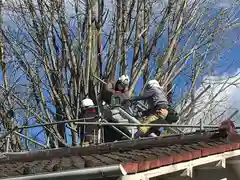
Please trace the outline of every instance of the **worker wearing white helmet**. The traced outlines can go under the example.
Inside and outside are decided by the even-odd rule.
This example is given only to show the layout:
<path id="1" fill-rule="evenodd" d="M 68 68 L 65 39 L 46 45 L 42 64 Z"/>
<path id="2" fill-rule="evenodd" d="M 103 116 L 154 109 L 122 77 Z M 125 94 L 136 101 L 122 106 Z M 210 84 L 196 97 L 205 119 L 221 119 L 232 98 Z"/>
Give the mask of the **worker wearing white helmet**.
<path id="1" fill-rule="evenodd" d="M 119 77 L 118 81 L 121 85 L 122 86 L 125 88 L 128 87 L 130 81 L 128 76 L 127 75 L 123 75 Z"/>
<path id="2" fill-rule="evenodd" d="M 92 100 L 88 98 L 84 99 L 81 101 L 81 103 L 82 107 L 85 108 L 89 107 L 94 106 L 94 104 Z"/>
<path id="3" fill-rule="evenodd" d="M 108 82 L 106 85 L 104 85 L 101 97 L 101 99 L 107 103 L 108 104 L 112 103 L 111 102 L 111 98 L 112 94 L 115 94 L 117 92 L 123 93 L 127 98 L 128 96 L 128 88 L 130 80 L 129 79 L 128 75 L 122 75 L 122 77 L 121 75 L 117 81 L 112 81 Z"/>
<path id="4" fill-rule="evenodd" d="M 146 88 L 145 88 L 142 96 L 136 97 L 131 100 L 146 100 L 148 104 L 148 110 L 142 114 L 146 116 L 143 121 L 143 123 L 156 123 L 157 120 L 161 119 L 165 119 L 168 114 L 168 106 L 167 93 L 165 92 L 163 87 L 161 86 L 160 85 L 158 81 L 154 79 L 155 80 L 150 80 L 147 84 Z M 155 134 L 156 132 L 156 128 L 146 127 L 141 127 L 140 126 L 139 131 L 136 135 L 137 136 L 147 136 L 152 133 L 150 132 L 152 129 Z M 157 131 L 158 129 L 160 127 L 157 127 Z"/>
<path id="5" fill-rule="evenodd" d="M 81 101 L 81 109 L 80 118 L 83 119 L 84 122 L 94 122 L 97 120 L 93 118 L 96 117 L 97 113 L 96 108 L 92 100 L 88 98 L 86 98 Z M 80 132 L 80 145 L 83 146 L 87 146 L 92 143 L 96 141 L 94 139 L 95 137 L 94 132 L 97 128 L 97 126 L 93 125 L 79 125 L 77 130 Z"/>

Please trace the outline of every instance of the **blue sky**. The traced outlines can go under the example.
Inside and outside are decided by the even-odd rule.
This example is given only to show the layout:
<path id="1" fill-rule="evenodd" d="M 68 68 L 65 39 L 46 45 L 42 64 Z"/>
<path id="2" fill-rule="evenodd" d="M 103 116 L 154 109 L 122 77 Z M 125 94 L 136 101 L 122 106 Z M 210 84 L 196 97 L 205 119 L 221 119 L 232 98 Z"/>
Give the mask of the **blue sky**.
<path id="1" fill-rule="evenodd" d="M 220 75 L 224 73 L 228 73 L 232 74 L 233 72 L 237 71 L 238 68 L 240 68 L 240 45 L 239 43 L 235 45 L 234 46 L 234 47 L 230 49 L 230 53 L 229 51 L 226 55 L 222 57 L 221 62 L 221 67 L 219 71 L 220 72 L 219 76 Z M 230 61 L 234 61 L 232 66 L 229 67 L 229 62 Z M 228 67 L 230 68 L 228 70 L 227 67 Z M 240 29 L 239 32 L 240 34 Z"/>

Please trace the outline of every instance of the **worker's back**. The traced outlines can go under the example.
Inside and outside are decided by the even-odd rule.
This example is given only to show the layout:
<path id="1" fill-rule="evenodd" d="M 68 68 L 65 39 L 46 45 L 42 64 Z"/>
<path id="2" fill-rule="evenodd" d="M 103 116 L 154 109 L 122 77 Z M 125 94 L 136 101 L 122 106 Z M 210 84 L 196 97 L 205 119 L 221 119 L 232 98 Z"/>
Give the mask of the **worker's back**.
<path id="1" fill-rule="evenodd" d="M 149 93 L 150 94 L 151 94 L 150 98 L 147 99 L 149 107 L 149 109 L 155 108 L 155 107 L 163 105 L 163 106 L 168 105 L 167 95 L 163 88 L 159 87 L 150 87 L 152 88 L 147 88 L 144 93 L 144 95 L 145 93 L 147 97 Z"/>

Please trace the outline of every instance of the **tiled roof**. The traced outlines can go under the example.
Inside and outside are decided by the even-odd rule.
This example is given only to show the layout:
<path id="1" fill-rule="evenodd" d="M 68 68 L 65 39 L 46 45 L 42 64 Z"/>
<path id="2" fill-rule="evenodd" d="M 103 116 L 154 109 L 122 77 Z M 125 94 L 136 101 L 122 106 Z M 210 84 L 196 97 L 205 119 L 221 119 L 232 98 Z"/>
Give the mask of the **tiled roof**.
<path id="1" fill-rule="evenodd" d="M 240 136 L 231 134 L 229 136 L 229 128 L 224 128 L 224 129 L 209 132 L 169 136 L 129 141 L 124 141 L 83 148 L 76 147 L 47 150 L 34 152 L 18 153 L 7 154 L 0 159 L 0 178 L 5 177 L 14 177 L 18 176 L 42 173 L 50 173 L 52 172 L 86 168 L 110 165 L 120 164 L 123 166 L 127 173 L 133 173 L 152 169 L 163 166 L 190 160 L 218 153 L 240 149 Z"/>

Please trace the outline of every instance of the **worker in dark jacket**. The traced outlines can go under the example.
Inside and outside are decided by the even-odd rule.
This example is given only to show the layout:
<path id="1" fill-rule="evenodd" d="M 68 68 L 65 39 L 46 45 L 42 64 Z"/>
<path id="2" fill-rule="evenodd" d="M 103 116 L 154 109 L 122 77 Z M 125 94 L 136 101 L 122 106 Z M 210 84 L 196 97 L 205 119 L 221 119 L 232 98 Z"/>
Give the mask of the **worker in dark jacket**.
<path id="1" fill-rule="evenodd" d="M 81 101 L 81 110 L 80 119 L 82 119 L 82 122 L 96 122 L 98 119 L 97 115 L 98 115 L 97 109 L 94 105 L 93 101 L 91 99 L 87 98 Z M 98 126 L 96 125 L 80 125 L 78 131 L 78 133 L 80 129 L 80 142 L 81 146 L 87 146 L 94 143 L 95 142 L 97 142 L 97 140 L 95 136 L 95 132 L 98 130 Z"/>
<path id="2" fill-rule="evenodd" d="M 129 98 L 128 91 L 129 81 L 129 77 L 127 75 L 123 75 L 116 81 L 111 81 L 104 85 L 103 88 L 101 98 L 101 100 L 108 104 L 111 104 L 111 99 L 112 95 L 118 92 L 121 93 L 127 97 L 125 98 Z"/>
<path id="3" fill-rule="evenodd" d="M 148 110 L 144 112 L 143 111 L 143 116 L 142 123 L 148 123 L 146 124 L 153 123 L 165 123 L 165 118 L 167 117 L 168 113 L 168 106 L 167 95 L 163 88 L 159 84 L 157 80 L 150 80 L 147 84 L 146 88 L 145 88 L 142 96 L 136 97 L 132 99 L 133 101 L 138 100 L 146 100 L 148 104 Z M 150 135 L 157 132 L 160 127 L 151 127 L 148 126 L 144 127 L 140 127 L 138 132 L 136 133 L 136 137 L 142 137 Z"/>

